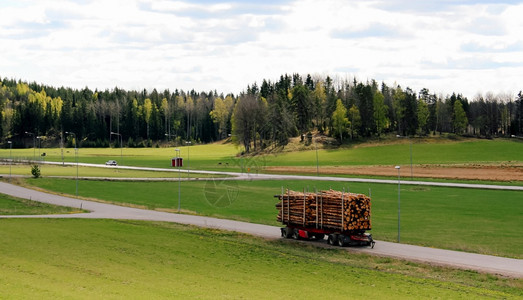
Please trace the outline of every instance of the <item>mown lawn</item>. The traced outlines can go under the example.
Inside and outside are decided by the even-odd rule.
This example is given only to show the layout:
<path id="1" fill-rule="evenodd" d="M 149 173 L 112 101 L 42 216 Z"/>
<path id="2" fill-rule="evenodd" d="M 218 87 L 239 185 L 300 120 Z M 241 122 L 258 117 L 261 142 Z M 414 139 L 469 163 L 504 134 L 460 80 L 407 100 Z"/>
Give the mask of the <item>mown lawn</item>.
<path id="1" fill-rule="evenodd" d="M 522 193 L 517 191 L 505 191 L 401 185 L 401 241 L 405 243 L 511 257 L 523 258 L 523 240 L 520 235 L 523 230 L 523 205 L 521 205 Z M 181 207 L 186 212 L 272 225 L 277 225 L 275 204 L 278 200 L 272 196 L 281 192 L 281 187 L 297 190 L 334 189 L 369 194 L 369 188 L 372 198 L 372 232 L 375 238 L 380 240 L 395 241 L 397 236 L 398 196 L 397 185 L 381 184 L 302 181 L 227 181 L 210 179 L 193 182 L 181 182 Z M 178 182 L 125 182 L 81 181 L 79 185 L 79 194 L 84 197 L 95 198 L 114 203 L 139 205 L 151 209 L 165 209 L 173 211 L 177 209 L 178 201 Z M 27 179 L 29 184 L 53 191 L 75 195 L 75 181 L 63 179 L 43 179 Z"/>
<path id="2" fill-rule="evenodd" d="M 434 298 L 452 299 L 507 298 L 523 297 L 523 280 L 509 279 L 467 271 L 462 271 L 352 253 L 338 249 L 326 249 L 290 241 L 270 241 L 239 234 L 164 223 L 106 220 L 54 219 L 2 219 L 2 242 L 0 246 L 0 298 L 14 299 L 27 298 L 51 299 L 62 298 L 87 299 L 99 298 L 108 299 L 137 298 L 214 299 L 345 299 L 352 298 L 405 299 Z"/>

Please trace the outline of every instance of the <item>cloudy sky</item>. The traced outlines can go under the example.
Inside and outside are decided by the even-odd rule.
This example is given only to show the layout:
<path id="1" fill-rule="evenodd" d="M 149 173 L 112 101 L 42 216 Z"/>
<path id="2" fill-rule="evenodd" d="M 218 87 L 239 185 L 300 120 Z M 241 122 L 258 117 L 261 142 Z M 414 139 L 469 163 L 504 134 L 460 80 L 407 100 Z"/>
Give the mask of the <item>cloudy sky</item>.
<path id="1" fill-rule="evenodd" d="M 523 89 L 523 1 L 501 0 L 447 0 L 431 1 L 409 0 L 357 1 L 353 0 L 245 1 L 200 0 L 196 1 L 108 0 L 78 0 L 74 1 L 52 0 L 0 0 L 0 76 L 60 86 L 99 89 L 119 87 L 127 89 L 175 89 L 239 93 L 255 81 L 259 83 L 264 79 L 277 80 L 280 75 L 286 73 L 329 75 L 340 80 L 356 78 L 361 81 L 372 79 L 392 85 L 396 83 L 417 91 L 424 87 L 437 94 L 461 93 L 470 98 L 479 93 L 517 93 Z"/>

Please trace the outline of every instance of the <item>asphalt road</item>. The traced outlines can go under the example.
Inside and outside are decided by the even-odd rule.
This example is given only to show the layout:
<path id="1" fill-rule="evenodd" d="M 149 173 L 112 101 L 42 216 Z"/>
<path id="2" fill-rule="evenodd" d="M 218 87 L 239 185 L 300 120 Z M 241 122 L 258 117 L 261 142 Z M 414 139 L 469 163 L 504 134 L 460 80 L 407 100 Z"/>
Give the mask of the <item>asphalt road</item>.
<path id="1" fill-rule="evenodd" d="M 104 219 L 124 219 L 158 221 L 172 222 L 239 232 L 270 239 L 280 238 L 280 232 L 279 227 L 206 217 L 162 212 L 132 208 L 82 200 L 45 193 L 6 183 L 0 182 L 0 192 L 6 194 L 21 198 L 58 205 L 81 208 L 91 211 L 91 213 L 58 215 L 0 216 L 0 218 L 81 218 Z M 403 259 L 439 265 L 447 266 L 515 277 L 523 278 L 523 260 L 438 249 L 380 241 L 377 241 L 374 249 L 366 248 L 344 248 L 348 251 L 361 252 L 370 254 Z M 325 243 L 311 242 L 328 247 Z"/>
<path id="2" fill-rule="evenodd" d="M 197 170 L 190 170 L 190 174 L 202 174 L 222 176 L 230 176 L 234 180 L 305 180 L 326 181 L 349 182 L 379 183 L 392 184 L 397 184 L 399 180 L 374 179 L 321 176 L 291 175 L 267 174 L 244 173 L 232 172 Z M 523 191 L 523 186 L 496 185 L 482 184 L 474 184 L 426 181 L 418 181 L 402 180 L 399 182 L 403 185 L 418 185 L 429 186 L 452 187 L 482 189 L 508 190 Z M 108 166 L 100 164 L 79 163 L 80 166 L 91 167 L 109 168 L 129 170 L 155 171 L 170 172 L 178 172 L 179 170 L 174 168 L 158 168 L 146 167 L 124 166 Z M 46 164 L 75 166 L 77 163 L 47 162 L 39 162 Z M 180 170 L 181 172 L 187 172 L 187 170 Z"/>

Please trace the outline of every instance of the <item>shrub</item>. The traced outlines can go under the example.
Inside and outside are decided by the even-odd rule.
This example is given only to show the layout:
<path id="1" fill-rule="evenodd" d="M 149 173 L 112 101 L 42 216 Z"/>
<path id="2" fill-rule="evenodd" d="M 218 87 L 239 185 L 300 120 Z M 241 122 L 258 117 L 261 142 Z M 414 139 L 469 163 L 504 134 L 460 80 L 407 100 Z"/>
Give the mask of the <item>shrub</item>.
<path id="1" fill-rule="evenodd" d="M 36 165 L 32 165 L 31 169 L 31 173 L 34 178 L 39 178 L 41 176 L 41 172 L 39 166 L 35 164 Z"/>

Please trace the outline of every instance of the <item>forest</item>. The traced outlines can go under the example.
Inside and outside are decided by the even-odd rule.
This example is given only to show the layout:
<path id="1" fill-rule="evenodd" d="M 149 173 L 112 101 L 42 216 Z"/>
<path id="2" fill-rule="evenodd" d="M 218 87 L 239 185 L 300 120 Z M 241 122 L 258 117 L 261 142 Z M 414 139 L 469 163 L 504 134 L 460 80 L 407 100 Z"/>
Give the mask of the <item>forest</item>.
<path id="1" fill-rule="evenodd" d="M 373 80 L 364 82 L 309 75 L 285 74 L 276 81 L 262 80 L 261 84 L 255 83 L 249 85 L 239 95 L 219 93 L 215 91 L 203 92 L 176 90 L 128 91 L 118 88 L 103 91 L 50 86 L 5 78 L 0 80 L 0 142 L 7 148 L 7 141 L 12 141 L 12 146 L 18 148 L 33 147 L 36 140 L 44 147 L 63 145 L 71 148 L 77 142 L 80 147 L 151 147 L 166 142 L 192 141 L 196 143 L 208 143 L 229 137 L 244 146 L 245 152 L 259 151 L 269 147 L 285 146 L 291 137 L 320 135 L 333 137 L 338 143 L 348 143 L 393 133 L 402 136 L 422 136 L 444 133 L 491 138 L 523 135 L 523 95 L 521 90 L 518 95 L 488 93 L 484 95 L 479 94 L 470 100 L 458 93 L 447 95 L 437 95 L 424 88 L 418 92 L 396 85 L 391 87 Z"/>

